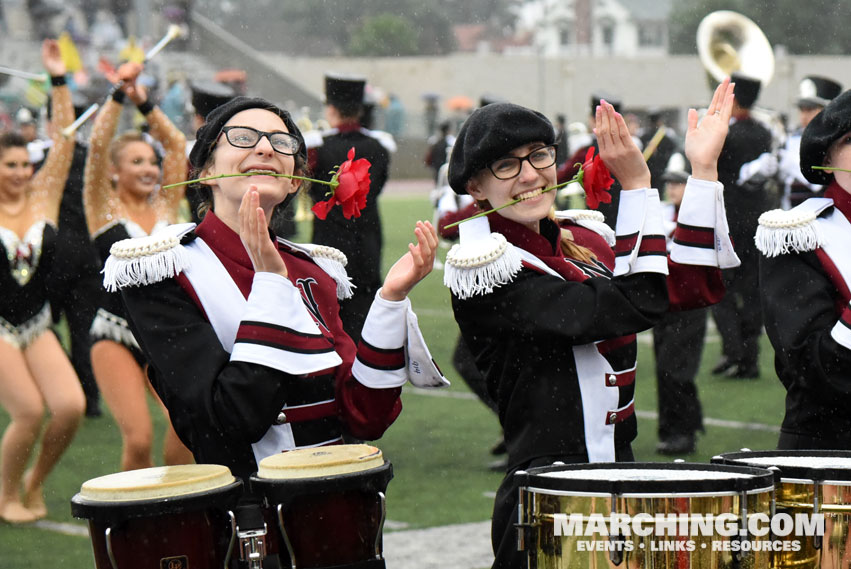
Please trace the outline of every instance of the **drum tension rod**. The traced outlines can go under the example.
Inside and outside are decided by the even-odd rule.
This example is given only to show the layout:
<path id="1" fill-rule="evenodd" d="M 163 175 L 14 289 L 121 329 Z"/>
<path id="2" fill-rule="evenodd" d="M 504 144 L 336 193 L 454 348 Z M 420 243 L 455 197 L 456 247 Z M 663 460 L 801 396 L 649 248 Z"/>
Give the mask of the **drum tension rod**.
<path id="1" fill-rule="evenodd" d="M 820 509 L 819 494 L 823 481 L 813 480 L 813 515 L 818 514 Z M 818 535 L 818 531 L 813 533 L 817 534 L 813 536 L 813 545 L 814 549 L 819 550 L 822 548 L 822 536 Z"/>

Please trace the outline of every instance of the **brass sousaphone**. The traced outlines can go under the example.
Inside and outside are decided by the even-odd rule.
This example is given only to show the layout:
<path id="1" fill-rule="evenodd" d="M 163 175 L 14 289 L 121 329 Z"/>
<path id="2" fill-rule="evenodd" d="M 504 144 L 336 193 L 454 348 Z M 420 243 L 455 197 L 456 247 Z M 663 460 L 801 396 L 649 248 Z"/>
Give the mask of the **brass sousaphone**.
<path id="1" fill-rule="evenodd" d="M 706 70 L 710 88 L 714 90 L 718 83 L 735 72 L 760 81 L 763 91 L 773 78 L 775 66 L 775 62 L 773 50 L 767 38 L 757 24 L 747 17 L 737 12 L 724 10 L 713 12 L 704 17 L 698 26 L 696 41 L 701 62 Z M 752 116 L 766 125 L 772 133 L 773 147 L 777 148 L 782 145 L 786 135 L 784 122 L 778 112 L 755 106 L 751 111 Z"/>
<path id="2" fill-rule="evenodd" d="M 759 80 L 764 88 L 771 80 L 774 73 L 774 54 L 768 39 L 757 25 L 744 15 L 731 11 L 716 11 L 705 16 L 698 26 L 696 42 L 700 59 L 708 74 L 714 81 L 712 87 L 735 71 L 752 78 Z"/>

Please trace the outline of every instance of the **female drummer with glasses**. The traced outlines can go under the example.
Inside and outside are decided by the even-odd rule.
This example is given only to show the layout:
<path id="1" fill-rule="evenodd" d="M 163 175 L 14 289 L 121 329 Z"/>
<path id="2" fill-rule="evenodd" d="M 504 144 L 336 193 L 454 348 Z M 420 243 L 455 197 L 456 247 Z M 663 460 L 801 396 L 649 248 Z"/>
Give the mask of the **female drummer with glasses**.
<path id="1" fill-rule="evenodd" d="M 436 230 L 427 222 L 416 225 L 417 243 L 391 268 L 374 299 L 358 345 L 345 333 L 339 315 L 339 301 L 352 293 L 342 253 L 329 247 L 293 243 L 275 237 L 267 226 L 275 207 L 285 207 L 301 188 L 303 181 L 287 177 L 307 175 L 307 153 L 303 138 L 288 112 L 260 98 L 238 97 L 211 112 L 189 157 L 194 172 L 209 195 L 208 208 L 200 224 L 175 225 L 149 238 L 133 239 L 117 244 L 106 266 L 106 282 L 120 287 L 131 326 L 150 365 L 150 379 L 170 412 L 175 428 L 198 462 L 224 464 L 236 475 L 246 478 L 257 471 L 257 464 L 267 456 L 289 450 L 342 443 L 344 433 L 369 441 L 378 438 L 401 412 L 401 387 L 411 376 L 406 361 L 411 358 L 413 316 L 407 294 L 431 271 L 437 244 Z"/>
<path id="2" fill-rule="evenodd" d="M 160 185 L 183 181 L 186 175 L 185 138 L 161 110 L 148 101 L 146 90 L 135 81 L 142 68 L 139 64 L 124 64 L 114 80 L 123 82 L 121 87 L 99 112 L 91 134 L 84 179 L 84 203 L 88 228 L 103 261 L 108 257 L 111 245 L 121 239 L 146 235 L 176 221 L 182 193 L 181 189 L 159 190 Z M 146 401 L 150 386 L 144 372 L 145 358 L 128 326 L 119 295 L 104 291 L 97 303 L 98 309 L 92 327 L 92 365 L 97 384 L 120 429 L 122 440 L 121 469 L 130 470 L 153 466 L 152 452 L 153 428 Z M 160 157 L 151 142 L 139 131 L 129 131 L 113 139 L 122 111 L 124 97 L 129 98 L 144 116 L 152 135 L 163 147 L 164 155 Z M 167 464 L 185 464 L 193 459 L 168 424 L 164 442 L 164 459 Z"/>
<path id="3" fill-rule="evenodd" d="M 585 210 L 553 213 L 554 191 L 544 191 L 556 184 L 554 129 L 541 113 L 508 103 L 488 105 L 471 114 L 460 131 L 449 162 L 449 183 L 457 193 L 469 193 L 485 210 L 521 201 L 460 225 L 461 242 L 447 255 L 445 282 L 450 287 L 455 318 L 497 405 L 508 451 L 508 473 L 497 494 L 491 528 L 496 568 L 525 567 L 525 552 L 517 552 L 517 491 L 512 482 L 513 471 L 558 462 L 632 461 L 631 442 L 637 433 L 633 402 L 637 332 L 650 328 L 671 305 L 682 307 L 717 301 L 723 292 L 718 257 L 732 250 L 726 233 L 718 235 L 724 251 L 715 250 L 716 201 L 723 190 L 717 182 L 716 162 L 724 141 L 732 104 L 732 89 L 726 81 L 718 89 L 699 128 L 696 111 L 690 111 L 686 150 L 694 168 L 678 229 L 681 242 L 672 253 L 676 263 L 666 257 L 658 191 L 650 188 L 650 173 L 623 120 L 610 104 L 602 102 L 596 113 L 596 132 L 603 161 L 623 187 L 614 236 L 598 212 Z"/>

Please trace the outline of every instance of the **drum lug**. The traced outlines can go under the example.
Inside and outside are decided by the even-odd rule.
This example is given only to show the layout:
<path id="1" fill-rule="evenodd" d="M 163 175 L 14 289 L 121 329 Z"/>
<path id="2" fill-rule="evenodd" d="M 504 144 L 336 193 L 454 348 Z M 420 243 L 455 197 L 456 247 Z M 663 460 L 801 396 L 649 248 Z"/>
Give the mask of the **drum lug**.
<path id="1" fill-rule="evenodd" d="M 105 540 L 107 553 L 108 557 L 113 569 L 119 569 L 114 555 L 111 538 L 112 534 L 112 527 L 105 529 Z"/>
<path id="2" fill-rule="evenodd" d="M 237 526 L 237 534 L 240 544 L 240 559 L 246 562 L 250 569 L 262 569 L 264 560 L 266 556 L 266 541 L 267 527 L 265 523 L 263 529 L 259 529 L 240 531 Z"/>
<path id="3" fill-rule="evenodd" d="M 289 555 L 291 569 L 297 569 L 296 560 L 294 550 L 285 529 L 283 519 L 283 504 L 279 503 L 276 508 L 279 527 L 279 529 L 283 539 Z"/>
<path id="4" fill-rule="evenodd" d="M 386 518 L 386 498 L 384 492 L 378 492 L 378 496 L 380 501 L 380 508 L 381 510 L 379 526 L 375 542 L 375 559 L 379 560 L 383 559 L 382 554 L 382 541 L 383 529 Z"/>
<path id="5" fill-rule="evenodd" d="M 623 535 L 609 536 L 609 542 L 613 544 L 609 552 L 609 559 L 613 565 L 618 566 L 623 562 L 624 556 L 623 547 L 619 547 L 615 544 L 619 542 L 623 543 Z M 611 506 L 610 512 L 612 516 L 617 513 L 617 506 L 619 495 L 617 494 L 611 494 L 610 500 Z"/>
<path id="6" fill-rule="evenodd" d="M 228 513 L 230 521 L 231 529 L 231 535 L 228 546 L 224 562 L 223 569 L 228 569 L 233 552 L 238 530 L 237 526 L 236 519 L 234 512 L 229 510 Z"/>

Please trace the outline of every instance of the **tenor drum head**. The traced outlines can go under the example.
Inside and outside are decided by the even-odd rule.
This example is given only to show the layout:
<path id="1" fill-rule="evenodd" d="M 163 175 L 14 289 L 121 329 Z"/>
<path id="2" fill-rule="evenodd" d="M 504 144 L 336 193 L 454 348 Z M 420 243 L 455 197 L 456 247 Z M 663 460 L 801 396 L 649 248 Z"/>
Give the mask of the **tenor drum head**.
<path id="1" fill-rule="evenodd" d="M 353 489 L 364 489 L 383 492 L 392 476 L 392 465 L 384 459 L 383 454 L 378 448 L 364 444 L 353 445 L 336 445 L 307 449 L 301 449 L 273 455 L 260 461 L 257 474 L 250 478 L 252 488 L 273 500 L 285 500 L 296 494 L 337 492 Z"/>
<path id="2" fill-rule="evenodd" d="M 767 469 L 741 466 L 713 465 L 694 463 L 593 463 L 589 464 L 556 465 L 516 472 L 515 477 L 520 486 L 568 493 L 573 492 L 628 495 L 633 494 L 675 494 L 761 491 L 774 485 L 774 474 Z"/>
<path id="3" fill-rule="evenodd" d="M 851 481 L 851 452 L 847 451 L 821 450 L 790 450 L 788 451 L 747 451 L 724 453 L 713 458 L 712 463 L 718 464 L 747 466 L 764 468 L 775 467 L 780 470 L 782 479 Z"/>
<path id="4" fill-rule="evenodd" d="M 267 479 L 297 479 L 339 475 L 361 472 L 380 467 L 384 464 L 383 454 L 378 448 L 364 444 L 354 444 L 350 445 L 338 445 L 306 449 L 301 449 L 270 456 L 260 461 L 257 477 Z"/>
<path id="5" fill-rule="evenodd" d="M 225 498 L 237 497 L 241 493 L 242 482 L 235 479 L 226 466 L 211 464 L 192 464 L 187 465 L 156 467 L 122 472 L 95 478 L 83 483 L 80 491 L 72 500 L 72 514 L 82 518 L 94 518 L 102 516 L 138 517 L 161 513 L 171 513 L 205 508 L 208 504 L 229 501 Z"/>

